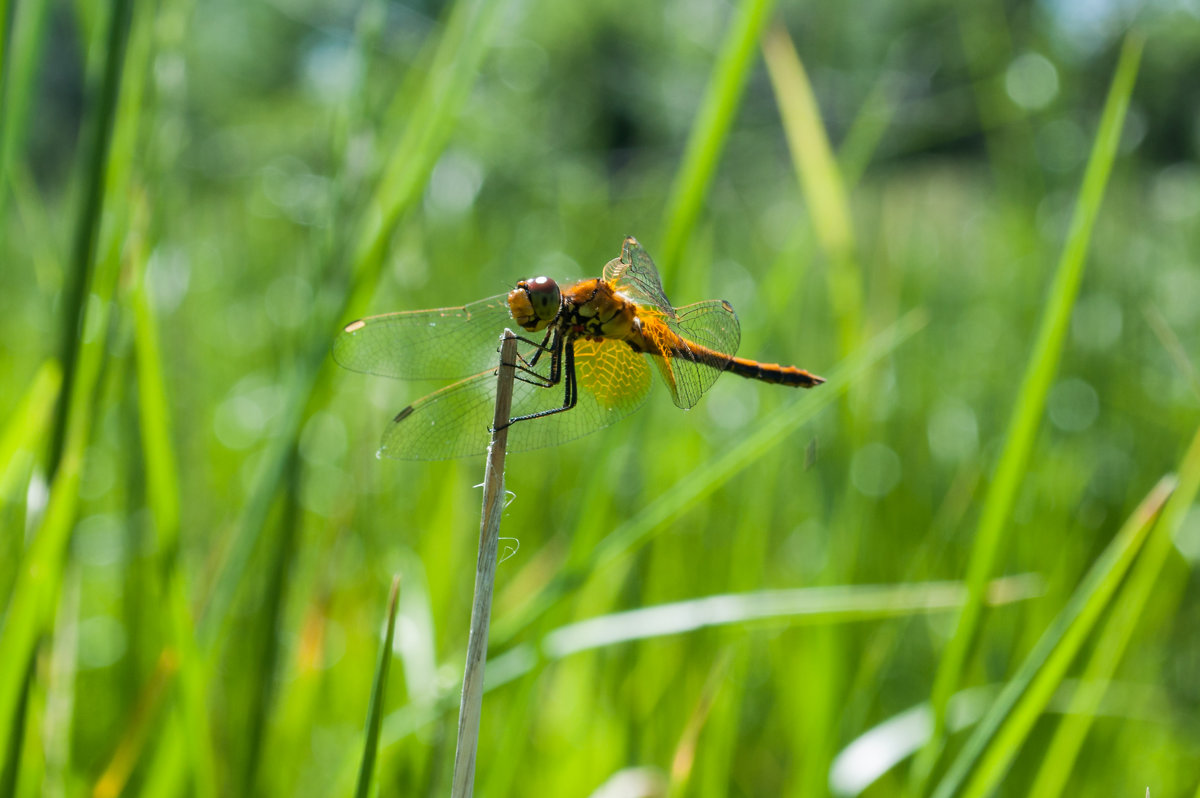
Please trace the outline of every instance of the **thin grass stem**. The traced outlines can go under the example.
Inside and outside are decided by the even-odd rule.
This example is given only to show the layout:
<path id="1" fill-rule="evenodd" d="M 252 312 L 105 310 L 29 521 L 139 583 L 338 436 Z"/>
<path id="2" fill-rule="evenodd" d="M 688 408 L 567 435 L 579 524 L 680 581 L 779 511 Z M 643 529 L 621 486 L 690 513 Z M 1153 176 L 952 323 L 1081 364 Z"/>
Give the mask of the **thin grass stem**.
<path id="1" fill-rule="evenodd" d="M 491 608 L 497 559 L 499 526 L 504 504 L 504 466 L 514 378 L 517 337 L 506 328 L 501 345 L 492 439 L 486 463 L 478 561 L 461 699 L 452 791 L 453 798 L 466 798 L 472 794 L 477 750 Z"/>

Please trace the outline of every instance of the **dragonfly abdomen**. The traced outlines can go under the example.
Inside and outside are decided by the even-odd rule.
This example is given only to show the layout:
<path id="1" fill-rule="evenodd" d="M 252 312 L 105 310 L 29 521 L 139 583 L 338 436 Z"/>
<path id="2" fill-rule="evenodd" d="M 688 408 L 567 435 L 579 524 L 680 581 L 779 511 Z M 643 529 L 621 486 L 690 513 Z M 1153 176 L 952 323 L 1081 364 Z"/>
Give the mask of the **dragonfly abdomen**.
<path id="1" fill-rule="evenodd" d="M 792 366 L 783 367 L 778 364 L 769 364 L 736 357 L 730 360 L 725 370 L 745 378 L 754 379 L 772 384 L 810 388 L 824 383 L 825 379 L 809 372 Z"/>
<path id="2" fill-rule="evenodd" d="M 674 347 L 673 356 L 685 358 L 694 362 L 702 363 L 722 371 L 727 371 L 742 377 L 779 385 L 810 388 L 825 383 L 824 378 L 793 366 L 784 367 L 777 364 L 763 363 L 743 358 L 733 357 L 699 345 L 694 342 L 679 339 L 679 343 Z"/>

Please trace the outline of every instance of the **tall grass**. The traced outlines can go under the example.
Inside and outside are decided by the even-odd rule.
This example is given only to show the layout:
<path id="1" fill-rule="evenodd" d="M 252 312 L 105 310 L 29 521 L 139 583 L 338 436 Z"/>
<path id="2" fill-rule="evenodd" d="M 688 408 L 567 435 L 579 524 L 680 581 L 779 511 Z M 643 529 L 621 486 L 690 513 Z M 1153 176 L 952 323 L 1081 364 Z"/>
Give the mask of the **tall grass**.
<path id="1" fill-rule="evenodd" d="M 1197 466 L 1195 398 L 1187 391 L 1195 330 L 1185 169 L 1163 169 L 1138 148 L 1139 122 L 1160 125 L 1152 99 L 1163 64 L 1140 66 L 1141 39 L 1127 38 L 1105 103 L 1073 61 L 1045 52 L 1058 93 L 1039 109 L 1016 109 L 1009 66 L 1046 21 L 936 5 L 953 25 L 883 15 L 866 27 L 846 9 L 744 0 L 730 8 L 454 2 L 435 20 L 411 6 L 370 1 L 348 14 L 309 4 L 154 4 L 2 4 L 0 97 L 0 381 L 0 591 L 0 742 L 3 794 L 438 795 L 448 792 L 472 576 L 481 462 L 414 464 L 375 460 L 376 440 L 394 412 L 433 386 L 396 386 L 336 370 L 326 353 L 345 321 L 372 312 L 458 304 L 506 290 L 516 278 L 595 276 L 627 232 L 642 238 L 678 305 L 722 295 L 740 312 L 744 356 L 812 368 L 830 382 L 802 395 L 726 377 L 688 414 L 658 395 L 634 417 L 569 445 L 510 457 L 475 779 L 478 795 L 588 795 L 619 782 L 692 796 L 826 794 L 862 739 L 882 741 L 889 763 L 864 794 L 1089 794 L 1151 783 L 1155 795 L 1195 790 L 1194 690 L 1176 675 L 1197 653 L 1188 625 Z M 78 146 L 45 135 L 75 105 L 54 87 L 74 74 L 85 109 Z M 1120 683 L 1180 713 L 1139 712 L 1119 700 Z M 1070 159 L 1078 140 L 1094 139 L 1087 165 Z M 1178 466 L 1175 493 L 1147 490 Z M 382 601 L 396 573 L 405 590 Z"/>
<path id="2" fill-rule="evenodd" d="M 110 155 L 109 148 L 116 122 L 118 88 L 122 79 L 131 5 L 120 1 L 110 9 L 99 105 L 92 119 L 83 196 L 75 223 L 74 240 L 61 323 L 63 389 L 58 400 L 49 442 L 47 469 L 51 481 L 50 496 L 42 523 L 21 565 L 0 633 L 0 644 L 7 653 L 0 668 L 0 752 L 18 752 L 25 726 L 23 693 L 27 690 L 38 639 L 47 632 L 65 566 L 65 551 L 77 511 L 78 481 L 93 419 L 95 391 L 104 360 L 104 333 L 108 321 L 107 304 L 114 295 L 118 263 L 109 258 L 97 269 L 98 241 Z M 85 312 L 85 297 L 94 292 L 100 301 Z M 6 757 L 5 774 L 12 773 L 17 764 L 15 758 Z M 92 324 L 92 341 L 84 338 L 84 324 Z"/>

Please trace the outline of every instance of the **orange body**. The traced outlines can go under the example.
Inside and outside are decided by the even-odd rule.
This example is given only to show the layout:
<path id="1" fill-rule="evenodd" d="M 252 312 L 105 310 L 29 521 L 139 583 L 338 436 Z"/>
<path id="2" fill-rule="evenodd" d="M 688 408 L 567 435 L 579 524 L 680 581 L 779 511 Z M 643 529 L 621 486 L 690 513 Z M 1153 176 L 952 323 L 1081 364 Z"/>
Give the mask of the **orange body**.
<path id="1" fill-rule="evenodd" d="M 746 378 L 795 387 L 812 387 L 824 383 L 823 378 L 793 366 L 786 367 L 737 357 L 716 351 L 679 336 L 662 321 L 662 310 L 638 305 L 617 291 L 604 278 L 590 278 L 561 288 L 561 305 L 558 314 L 548 319 L 538 315 L 525 292 L 520 287 L 509 294 L 509 304 L 514 320 L 529 332 L 541 331 L 553 323 L 565 326 L 564 332 L 572 339 L 583 338 L 594 340 L 608 339 L 625 341 L 637 352 L 668 359 L 680 357 Z"/>

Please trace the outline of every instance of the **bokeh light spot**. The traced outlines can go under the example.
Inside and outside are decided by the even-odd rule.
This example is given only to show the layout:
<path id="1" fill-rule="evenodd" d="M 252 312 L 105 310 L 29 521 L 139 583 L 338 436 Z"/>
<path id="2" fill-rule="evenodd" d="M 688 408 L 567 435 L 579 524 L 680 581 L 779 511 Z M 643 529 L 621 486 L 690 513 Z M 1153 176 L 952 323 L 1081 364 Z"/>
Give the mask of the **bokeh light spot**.
<path id="1" fill-rule="evenodd" d="M 107 514 L 95 514 L 82 519 L 76 527 L 72 540 L 73 551 L 81 563 L 91 566 L 105 566 L 117 563 L 124 559 L 124 543 L 121 524 L 115 516 Z"/>
<path id="2" fill-rule="evenodd" d="M 1123 313 L 1117 301 L 1107 294 L 1094 294 L 1079 300 L 1072 317 L 1072 336 L 1076 343 L 1083 347 L 1099 351 L 1111 348 L 1120 337 L 1123 326 Z"/>
<path id="3" fill-rule="evenodd" d="M 267 420 L 264 410 L 259 403 L 249 396 L 237 395 L 228 398 L 218 406 L 214 419 L 214 431 L 219 441 L 228 448 L 238 450 L 247 448 L 255 444 L 260 438 Z"/>
<path id="4" fill-rule="evenodd" d="M 300 453 L 308 463 L 321 463 L 342 457 L 346 453 L 348 442 L 346 429 L 341 417 L 325 411 L 319 411 L 312 416 L 305 425 L 300 441 Z"/>
<path id="5" fill-rule="evenodd" d="M 460 214 L 470 208 L 482 186 L 484 175 L 482 166 L 474 159 L 461 153 L 449 152 L 438 161 L 432 173 L 426 198 L 426 207 L 432 212 L 453 215 Z"/>
<path id="6" fill-rule="evenodd" d="M 1158 306 L 1170 324 L 1180 327 L 1190 326 L 1200 315 L 1200 276 L 1193 265 L 1160 271 L 1156 279 L 1155 292 Z"/>
<path id="7" fill-rule="evenodd" d="M 1089 152 L 1090 144 L 1085 134 L 1073 120 L 1066 118 L 1059 118 L 1049 122 L 1038 130 L 1036 137 L 1035 144 L 1039 162 L 1048 170 L 1063 173 L 1073 171 L 1080 167 Z"/>
<path id="8" fill-rule="evenodd" d="M 1037 110 L 1045 107 L 1058 95 L 1059 83 L 1057 70 L 1049 60 L 1037 53 L 1026 53 L 1019 56 L 1010 64 L 1005 76 L 1005 87 L 1010 98 L 1018 105 L 1028 110 Z"/>
<path id="9" fill-rule="evenodd" d="M 1200 564 L 1200 505 L 1193 505 L 1187 513 L 1175 533 L 1173 540 L 1175 546 L 1183 557 L 1193 564 Z"/>
<path id="10" fill-rule="evenodd" d="M 313 300 L 313 292 L 310 283 L 302 277 L 295 275 L 284 275 L 274 280 L 267 288 L 264 301 L 267 315 L 276 325 L 285 329 L 297 329 L 306 323 L 310 318 Z"/>
<path id="11" fill-rule="evenodd" d="M 1077 378 L 1067 378 L 1056 384 L 1052 389 L 1048 398 L 1048 409 L 1051 422 L 1062 431 L 1077 432 L 1085 430 L 1095 422 L 1099 413 L 1099 399 L 1095 390 L 1089 383 Z"/>
<path id="12" fill-rule="evenodd" d="M 1200 168 L 1192 163 L 1179 163 L 1167 167 L 1158 172 L 1153 181 L 1152 194 L 1155 208 L 1163 219 L 1170 222 L 1177 222 L 1194 218 L 1200 211 Z"/>
<path id="13" fill-rule="evenodd" d="M 975 413 L 971 407 L 957 398 L 945 397 L 936 404 L 930 413 L 927 424 L 927 436 L 931 452 L 938 459 L 948 463 L 957 463 L 974 455 L 978 447 L 978 427 Z"/>
<path id="14" fill-rule="evenodd" d="M 876 442 L 865 445 L 854 454 L 851 462 L 850 475 L 855 488 L 865 495 L 876 498 L 886 496 L 899 482 L 902 471 L 902 465 L 899 457 L 889 446 Z"/>
<path id="15" fill-rule="evenodd" d="M 90 669 L 109 667 L 119 661 L 126 651 L 127 643 L 127 636 L 123 625 L 113 617 L 105 615 L 98 615 L 80 621 L 78 629 L 78 661 L 81 668 Z"/>

